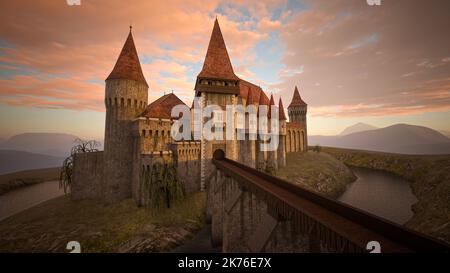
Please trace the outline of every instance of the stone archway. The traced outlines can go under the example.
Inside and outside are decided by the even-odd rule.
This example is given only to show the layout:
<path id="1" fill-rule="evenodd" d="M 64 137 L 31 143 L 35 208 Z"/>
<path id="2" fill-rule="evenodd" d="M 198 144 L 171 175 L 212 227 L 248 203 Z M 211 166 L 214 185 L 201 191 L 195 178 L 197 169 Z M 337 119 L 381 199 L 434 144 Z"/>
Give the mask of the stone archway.
<path id="1" fill-rule="evenodd" d="M 293 147 L 292 152 L 296 152 L 297 150 L 297 140 L 296 133 L 297 132 L 293 131 L 293 137 L 294 135 L 293 140 Z"/>
<path id="2" fill-rule="evenodd" d="M 305 134 L 303 130 L 302 129 L 301 134 L 302 150 L 302 151 L 306 151 L 307 149 L 306 143 L 305 140 Z"/>
<path id="3" fill-rule="evenodd" d="M 213 159 L 220 160 L 225 159 L 225 153 L 222 149 L 218 149 L 214 151 L 213 154 Z"/>
<path id="4" fill-rule="evenodd" d="M 288 152 L 292 152 L 292 134 L 290 130 L 288 132 L 289 138 L 288 136 L 289 145 L 287 146 L 288 150 Z"/>

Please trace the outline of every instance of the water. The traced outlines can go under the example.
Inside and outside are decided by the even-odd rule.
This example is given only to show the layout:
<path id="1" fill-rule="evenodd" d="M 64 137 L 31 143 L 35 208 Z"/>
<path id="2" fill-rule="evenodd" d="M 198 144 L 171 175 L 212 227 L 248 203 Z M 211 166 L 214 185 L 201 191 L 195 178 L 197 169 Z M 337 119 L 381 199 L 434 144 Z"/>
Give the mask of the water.
<path id="1" fill-rule="evenodd" d="M 6 218 L 24 210 L 32 207 L 38 204 L 62 195 L 64 194 L 64 190 L 59 188 L 59 181 L 50 181 L 28 186 L 22 187 L 12 191 L 0 196 L 0 221 Z"/>
<path id="2" fill-rule="evenodd" d="M 342 202 L 371 213 L 396 223 L 400 224 L 404 224 L 413 216 L 413 212 L 411 206 L 418 201 L 412 192 L 409 181 L 385 172 L 361 168 L 352 167 L 352 170 L 357 177 L 357 179 L 354 183 L 350 184 L 344 194 L 337 199 Z"/>

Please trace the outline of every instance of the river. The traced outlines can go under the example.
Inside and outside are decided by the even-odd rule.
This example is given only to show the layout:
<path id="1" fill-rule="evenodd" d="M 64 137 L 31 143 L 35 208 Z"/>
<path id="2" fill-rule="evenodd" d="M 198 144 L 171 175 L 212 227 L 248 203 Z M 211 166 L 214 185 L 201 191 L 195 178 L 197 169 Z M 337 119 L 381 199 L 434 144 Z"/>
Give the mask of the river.
<path id="1" fill-rule="evenodd" d="M 7 193 L 0 196 L 0 221 L 8 217 L 24 210 L 30 208 L 43 202 L 54 198 L 60 196 L 64 194 L 64 190 L 59 188 L 59 181 L 49 181 L 33 185 L 19 188 Z"/>
<path id="2" fill-rule="evenodd" d="M 411 206 L 418 201 L 412 192 L 409 181 L 386 172 L 362 168 L 352 167 L 353 173 L 357 176 L 357 180 L 348 186 L 346 190 L 337 200 L 363 210 L 401 225 L 407 222 L 413 216 L 413 212 Z"/>

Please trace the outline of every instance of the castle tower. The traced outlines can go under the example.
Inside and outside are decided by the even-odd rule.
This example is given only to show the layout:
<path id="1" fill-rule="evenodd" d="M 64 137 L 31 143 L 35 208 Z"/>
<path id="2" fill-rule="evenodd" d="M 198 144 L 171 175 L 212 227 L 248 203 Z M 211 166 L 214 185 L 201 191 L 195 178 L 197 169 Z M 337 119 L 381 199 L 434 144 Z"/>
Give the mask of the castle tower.
<path id="1" fill-rule="evenodd" d="M 130 32 L 114 67 L 112 71 L 106 80 L 105 98 L 106 112 L 104 154 L 104 198 L 109 202 L 118 201 L 127 198 L 131 196 L 131 183 L 133 154 L 136 144 L 133 137 L 131 128 L 132 122 L 144 109 L 147 105 L 148 101 L 148 85 L 143 75 L 140 63 L 133 39 L 130 26 Z"/>
<path id="2" fill-rule="evenodd" d="M 303 151 L 307 151 L 307 123 L 306 119 L 307 109 L 307 105 L 302 99 L 299 93 L 297 86 L 295 88 L 292 100 L 288 108 L 289 121 L 297 126 L 299 130 L 292 132 L 296 136 L 292 138 L 296 141 L 295 147 L 300 147 L 294 150 Z"/>
<path id="3" fill-rule="evenodd" d="M 223 125 L 227 121 L 225 113 L 226 105 L 236 105 L 238 95 L 240 91 L 239 86 L 239 78 L 235 75 L 217 19 L 216 18 L 214 25 L 202 70 L 198 75 L 195 87 L 196 97 L 201 97 L 201 108 L 203 113 L 205 108 L 209 105 L 219 105 L 222 111 Z M 236 160 L 236 149 L 237 145 L 236 140 L 226 140 L 225 124 L 224 126 L 223 135 L 223 140 L 207 140 L 202 133 L 201 146 L 201 189 L 205 190 L 205 184 L 213 169 L 211 160 L 216 150 L 222 150 L 227 158 Z M 201 128 L 203 128 L 204 123 L 208 121 L 206 118 L 202 118 Z"/>
<path id="4" fill-rule="evenodd" d="M 278 155 L 277 160 L 278 158 L 278 167 L 282 167 L 286 166 L 286 136 L 287 132 L 286 127 L 286 121 L 287 119 L 285 115 L 284 107 L 282 101 L 281 97 L 279 100 L 279 107 L 278 105 L 279 113 L 279 125 L 280 133 L 279 140 Z"/>
<path id="5" fill-rule="evenodd" d="M 266 165 L 266 169 L 270 172 L 275 170 L 278 169 L 278 147 L 276 150 L 272 151 L 268 151 L 268 156 Z M 274 119 L 275 118 L 277 118 L 272 113 L 272 109 L 275 105 L 273 94 L 271 94 L 269 103 L 268 116 L 270 127 L 269 125 L 269 130 L 272 134 L 272 115 Z M 279 134 L 279 129 L 276 133 L 278 138 Z M 277 143 L 280 144 L 280 142 Z"/>

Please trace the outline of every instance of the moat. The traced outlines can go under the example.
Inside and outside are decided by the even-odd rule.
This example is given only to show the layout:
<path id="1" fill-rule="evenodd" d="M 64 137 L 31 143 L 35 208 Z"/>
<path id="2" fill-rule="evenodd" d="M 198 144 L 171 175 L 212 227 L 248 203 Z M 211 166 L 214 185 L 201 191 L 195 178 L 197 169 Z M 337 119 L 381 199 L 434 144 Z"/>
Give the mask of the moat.
<path id="1" fill-rule="evenodd" d="M 358 177 L 356 181 L 349 185 L 347 189 L 337 200 L 371 213 L 399 224 L 405 224 L 413 215 L 411 207 L 417 200 L 411 190 L 409 182 L 397 176 L 381 171 L 372 170 L 363 168 L 351 167 L 352 171 Z M 0 197 L 0 203 L 2 203 L 2 207 L 0 215 L 0 220 L 52 198 L 62 195 L 63 191 L 59 187 L 57 181 L 52 181 L 19 189 L 4 195 Z"/>
<path id="2" fill-rule="evenodd" d="M 405 224 L 413 216 L 413 212 L 411 206 L 418 201 L 412 192 L 409 182 L 402 178 L 386 172 L 362 168 L 352 167 L 353 173 L 357 176 L 357 180 L 348 186 L 346 190 L 337 200 L 399 224 Z"/>

